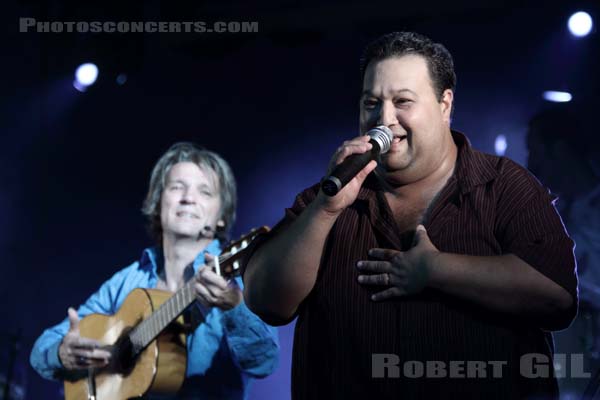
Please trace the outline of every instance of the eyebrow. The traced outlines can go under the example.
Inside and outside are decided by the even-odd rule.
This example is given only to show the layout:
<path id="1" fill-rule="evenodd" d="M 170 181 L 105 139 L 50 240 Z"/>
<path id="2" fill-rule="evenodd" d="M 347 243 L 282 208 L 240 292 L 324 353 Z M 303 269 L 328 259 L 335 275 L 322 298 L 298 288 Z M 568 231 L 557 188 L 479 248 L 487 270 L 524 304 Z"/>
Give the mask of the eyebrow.
<path id="1" fill-rule="evenodd" d="M 184 180 L 180 179 L 177 179 L 173 180 L 167 181 L 167 185 L 176 184 L 181 184 L 185 186 L 190 186 Z M 196 188 L 201 189 L 207 189 L 210 191 L 216 191 L 216 189 L 206 183 L 202 183 L 198 185 L 197 184 Z"/>
<path id="2" fill-rule="evenodd" d="M 394 90 L 392 91 L 394 94 L 398 94 L 404 92 L 408 92 L 416 96 L 418 95 L 413 91 L 407 88 L 403 88 L 403 89 Z M 368 90 L 364 90 L 361 95 L 362 96 L 374 96 L 372 92 Z"/>
<path id="3" fill-rule="evenodd" d="M 182 179 L 178 178 L 179 179 L 169 180 L 168 183 L 181 183 L 185 185 L 189 184 Z M 195 186 L 204 187 L 210 187 L 210 185 L 206 183 L 201 183 Z"/>

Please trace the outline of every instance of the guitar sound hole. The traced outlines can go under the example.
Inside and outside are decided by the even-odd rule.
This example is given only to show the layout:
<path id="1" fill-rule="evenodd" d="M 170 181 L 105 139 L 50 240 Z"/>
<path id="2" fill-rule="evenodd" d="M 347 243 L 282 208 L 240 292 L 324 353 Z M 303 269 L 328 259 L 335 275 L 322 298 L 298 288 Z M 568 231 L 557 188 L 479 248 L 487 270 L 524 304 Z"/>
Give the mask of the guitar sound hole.
<path id="1" fill-rule="evenodd" d="M 130 373 L 133 369 L 137 360 L 137 356 L 134 352 L 133 344 L 130 339 L 128 334 L 124 334 L 118 341 L 115 345 L 114 348 L 115 353 L 113 359 L 115 361 L 113 367 L 116 372 L 126 375 Z"/>

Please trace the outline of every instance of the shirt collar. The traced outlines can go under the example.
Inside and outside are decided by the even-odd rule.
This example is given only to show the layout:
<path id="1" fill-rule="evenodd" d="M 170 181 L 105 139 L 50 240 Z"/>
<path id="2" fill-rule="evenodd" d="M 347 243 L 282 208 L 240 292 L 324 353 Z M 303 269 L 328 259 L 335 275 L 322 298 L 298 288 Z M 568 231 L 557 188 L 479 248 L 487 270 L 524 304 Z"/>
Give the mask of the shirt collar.
<path id="1" fill-rule="evenodd" d="M 159 270 L 163 268 L 164 256 L 161 248 L 155 247 L 149 247 L 143 250 L 139 263 L 140 267 L 151 271 L 157 277 Z M 220 240 L 215 239 L 202 251 L 198 254 L 193 263 L 194 272 L 197 272 L 198 268 L 205 263 L 205 259 L 204 254 L 206 253 L 217 256 L 221 251 Z"/>
<path id="2" fill-rule="evenodd" d="M 476 187 L 487 183 L 493 180 L 499 175 L 495 165 L 499 158 L 494 156 L 487 155 L 472 148 L 469 140 L 463 133 L 456 131 L 452 131 L 453 138 L 458 148 L 458 153 L 454 176 L 456 177 L 461 194 L 467 193 Z"/>

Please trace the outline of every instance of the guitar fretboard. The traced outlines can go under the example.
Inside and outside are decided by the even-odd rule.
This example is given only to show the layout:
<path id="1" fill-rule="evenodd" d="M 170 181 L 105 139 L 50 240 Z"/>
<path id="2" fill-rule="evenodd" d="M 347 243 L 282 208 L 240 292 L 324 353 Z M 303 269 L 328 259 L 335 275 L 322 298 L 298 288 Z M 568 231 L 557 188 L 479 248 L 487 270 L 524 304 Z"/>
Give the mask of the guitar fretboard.
<path id="1" fill-rule="evenodd" d="M 185 286 L 178 291 L 146 319 L 136 326 L 129 335 L 134 348 L 137 352 L 144 348 L 153 340 L 174 320 L 185 311 L 185 309 L 191 305 L 195 299 L 195 295 L 193 287 L 194 280 L 190 280 Z"/>

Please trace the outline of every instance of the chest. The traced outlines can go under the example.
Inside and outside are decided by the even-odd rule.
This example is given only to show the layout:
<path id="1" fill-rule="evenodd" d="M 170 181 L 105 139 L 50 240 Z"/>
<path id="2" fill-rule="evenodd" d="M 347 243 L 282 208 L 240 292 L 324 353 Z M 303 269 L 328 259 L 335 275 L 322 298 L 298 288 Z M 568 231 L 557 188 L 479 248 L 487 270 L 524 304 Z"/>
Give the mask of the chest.
<path id="1" fill-rule="evenodd" d="M 400 233 L 408 231 L 414 231 L 418 225 L 422 223 L 426 218 L 434 196 L 430 196 L 418 199 L 402 200 L 391 198 L 386 198 L 391 214 Z"/>

